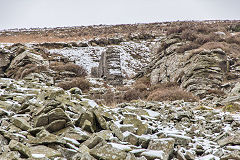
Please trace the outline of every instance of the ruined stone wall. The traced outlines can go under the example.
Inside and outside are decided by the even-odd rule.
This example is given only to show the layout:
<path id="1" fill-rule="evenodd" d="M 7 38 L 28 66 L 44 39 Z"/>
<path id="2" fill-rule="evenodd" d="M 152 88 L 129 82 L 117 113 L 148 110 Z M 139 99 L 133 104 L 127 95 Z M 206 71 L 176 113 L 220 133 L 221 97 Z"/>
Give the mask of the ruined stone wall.
<path id="1" fill-rule="evenodd" d="M 122 83 L 123 78 L 121 70 L 121 65 L 120 60 L 121 62 L 120 55 L 120 51 L 115 48 L 111 47 L 108 47 L 105 52 L 102 53 L 98 69 L 98 73 L 99 77 L 106 79 L 110 84 L 115 85 L 121 85 Z"/>

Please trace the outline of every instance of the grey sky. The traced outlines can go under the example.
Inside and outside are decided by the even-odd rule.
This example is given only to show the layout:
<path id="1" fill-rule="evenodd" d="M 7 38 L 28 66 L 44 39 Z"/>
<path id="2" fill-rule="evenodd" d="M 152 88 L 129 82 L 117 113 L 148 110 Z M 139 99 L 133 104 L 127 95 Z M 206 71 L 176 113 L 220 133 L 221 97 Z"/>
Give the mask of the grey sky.
<path id="1" fill-rule="evenodd" d="M 137 23 L 160 22 L 165 21 L 188 20 L 224 20 L 228 19 L 235 20 L 240 20 L 240 0 L 0 0 L 0 30 L 4 29 L 15 28 L 46 27 L 69 26 L 75 26 L 99 24 L 118 24 Z"/>

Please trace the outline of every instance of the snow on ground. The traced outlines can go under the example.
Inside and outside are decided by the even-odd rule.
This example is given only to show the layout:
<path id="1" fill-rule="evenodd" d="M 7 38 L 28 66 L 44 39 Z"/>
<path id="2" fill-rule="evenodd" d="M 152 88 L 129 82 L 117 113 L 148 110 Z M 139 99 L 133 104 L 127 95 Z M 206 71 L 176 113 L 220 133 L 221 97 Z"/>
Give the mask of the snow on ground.
<path id="1" fill-rule="evenodd" d="M 100 59 L 101 53 L 106 49 L 103 47 L 73 47 L 75 48 L 71 48 L 55 49 L 49 49 L 50 53 L 57 53 L 65 56 L 71 59 L 72 60 L 76 61 L 76 64 L 81 65 L 86 68 L 89 73 L 90 73 L 92 67 L 97 67 Z"/>
<path id="2" fill-rule="evenodd" d="M 112 47 L 114 47 L 118 50 L 120 51 L 121 65 L 120 63 L 121 67 L 122 73 L 124 77 L 129 77 L 134 75 L 145 66 L 150 62 L 150 50 L 148 46 L 152 42 L 143 42 L 139 43 L 131 41 L 129 42 L 123 42 L 119 45 L 112 45 Z M 49 49 L 50 53 L 58 53 L 67 57 L 76 62 L 76 64 L 81 65 L 86 68 L 89 73 L 90 73 L 92 67 L 96 67 L 98 66 L 101 55 L 107 48 L 108 47 L 101 47 L 97 46 L 95 47 L 91 46 L 89 47 L 76 47 L 72 48 L 54 49 Z"/>
<path id="3" fill-rule="evenodd" d="M 32 154 L 33 159 L 34 158 L 38 158 L 39 159 L 40 158 L 44 158 L 45 156 L 45 154 Z"/>
<path id="4" fill-rule="evenodd" d="M 108 143 L 112 145 L 112 147 L 125 151 L 131 151 L 131 149 L 130 145 L 124 145 L 116 143 Z"/>

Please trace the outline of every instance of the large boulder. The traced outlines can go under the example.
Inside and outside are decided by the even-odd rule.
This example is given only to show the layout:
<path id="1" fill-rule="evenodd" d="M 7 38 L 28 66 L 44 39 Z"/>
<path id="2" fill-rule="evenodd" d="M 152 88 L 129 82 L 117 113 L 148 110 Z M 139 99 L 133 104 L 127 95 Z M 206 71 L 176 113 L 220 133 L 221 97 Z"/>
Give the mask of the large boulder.
<path id="1" fill-rule="evenodd" d="M 70 119 L 63 110 L 64 109 L 59 108 L 55 108 L 57 109 L 54 109 L 45 114 L 43 114 L 37 117 L 35 123 L 35 127 L 38 127 L 45 126 L 46 130 L 48 130 L 50 132 L 55 132 L 60 130 L 66 127 L 67 126 L 67 122 L 71 121 Z"/>
<path id="2" fill-rule="evenodd" d="M 175 140 L 172 138 L 164 138 L 160 139 L 154 139 L 150 141 L 148 147 L 148 151 L 142 153 L 142 155 L 147 157 L 147 158 L 149 157 L 150 159 L 155 158 L 159 158 L 163 160 L 168 160 L 170 155 L 173 153 L 174 146 Z M 153 156 L 157 156 L 154 153 L 159 153 L 163 153 L 158 155 L 160 156 L 161 155 L 161 157 L 155 157 Z M 149 153 L 153 153 L 153 154 L 152 155 Z M 155 151 L 159 151 L 157 152 Z"/>
<path id="3" fill-rule="evenodd" d="M 47 147 L 43 145 L 36 145 L 38 146 L 34 146 L 30 147 L 30 150 L 33 158 L 50 158 L 61 157 L 61 153 L 58 151 L 51 148 Z"/>
<path id="4" fill-rule="evenodd" d="M 21 143 L 14 140 L 11 140 L 9 144 L 9 148 L 13 151 L 18 151 L 22 156 L 26 158 L 30 158 L 32 157 L 30 149 L 25 145 Z"/>
<path id="5" fill-rule="evenodd" d="M 224 146 L 229 144 L 240 145 L 240 139 L 239 135 L 232 135 L 234 136 L 229 136 L 225 138 L 218 141 L 218 143 L 220 146 Z"/>
<path id="6" fill-rule="evenodd" d="M 0 77 L 3 77 L 4 76 L 4 72 L 6 68 L 7 68 L 11 61 L 12 53 L 8 51 L 5 49 L 0 48 Z"/>
<path id="7" fill-rule="evenodd" d="M 20 78 L 23 76 L 21 75 L 17 75 L 24 73 L 24 72 L 26 65 L 33 64 L 31 65 L 40 66 L 49 67 L 49 63 L 48 60 L 44 59 L 40 54 L 34 53 L 33 52 L 29 50 L 25 50 L 25 51 L 19 54 L 14 58 L 13 59 L 10 64 L 8 68 L 6 73 L 7 77 Z"/>
<path id="8" fill-rule="evenodd" d="M 115 148 L 111 145 L 109 144 L 104 145 L 99 147 L 96 147 L 90 150 L 90 154 L 97 159 L 114 160 L 121 160 L 126 159 L 127 153 L 119 149 Z"/>

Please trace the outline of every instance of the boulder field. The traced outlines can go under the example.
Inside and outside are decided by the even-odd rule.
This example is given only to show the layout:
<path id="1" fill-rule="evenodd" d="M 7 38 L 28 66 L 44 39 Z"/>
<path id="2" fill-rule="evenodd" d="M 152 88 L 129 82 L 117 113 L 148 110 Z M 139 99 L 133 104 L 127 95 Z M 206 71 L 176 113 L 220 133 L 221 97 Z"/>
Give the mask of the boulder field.
<path id="1" fill-rule="evenodd" d="M 80 89 L 74 88 L 67 91 L 57 87 L 51 86 L 43 82 L 37 72 L 33 73 L 20 80 L 16 80 L 5 78 L 0 79 L 0 144 L 0 155 L 1 159 L 90 159 L 105 159 L 109 160 L 122 159 L 134 160 L 155 159 L 185 159 L 189 160 L 200 159 L 239 159 L 239 154 L 240 142 L 239 135 L 240 123 L 239 114 L 233 114 L 202 105 L 200 102 L 185 102 L 181 101 L 165 102 L 147 102 L 139 100 L 126 103 L 118 104 L 115 108 L 104 106 L 100 106 L 92 100 L 85 98 Z"/>

